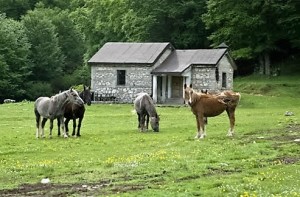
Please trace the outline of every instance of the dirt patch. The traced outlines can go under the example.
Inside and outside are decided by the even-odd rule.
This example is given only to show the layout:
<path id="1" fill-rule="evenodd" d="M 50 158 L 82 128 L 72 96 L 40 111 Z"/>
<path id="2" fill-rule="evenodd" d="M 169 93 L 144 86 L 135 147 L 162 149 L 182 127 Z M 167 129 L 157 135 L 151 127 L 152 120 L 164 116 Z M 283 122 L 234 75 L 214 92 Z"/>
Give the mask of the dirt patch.
<path id="1" fill-rule="evenodd" d="M 40 183 L 36 184 L 24 184 L 14 189 L 0 190 L 0 196 L 4 196 L 9 197 L 11 196 L 16 197 L 26 196 L 39 197 L 49 196 L 56 197 L 60 197 L 69 196 L 73 194 L 80 196 L 94 196 L 95 194 L 100 195 L 106 195 L 118 193 L 123 193 L 131 191 L 141 190 L 145 189 L 146 185 L 132 184 L 114 184 L 109 181 L 102 181 L 98 183 L 87 184 L 83 183 L 67 184 L 51 184 L 53 183 L 45 184 Z"/>
<path id="2" fill-rule="evenodd" d="M 0 196 L 11 197 L 22 197 L 24 196 L 39 197 L 49 196 L 54 197 L 62 197 L 75 195 L 78 196 L 108 196 L 114 194 L 118 194 L 125 193 L 133 191 L 141 190 L 153 187 L 163 184 L 164 180 L 163 175 L 167 173 L 165 170 L 160 173 L 152 174 L 147 174 L 127 175 L 118 177 L 111 179 L 103 179 L 97 182 L 89 183 L 83 183 L 64 184 L 52 183 L 44 184 L 40 183 L 34 184 L 23 184 L 16 188 L 12 189 L 0 190 Z M 131 183 L 132 180 L 140 180 L 137 182 Z"/>
<path id="3" fill-rule="evenodd" d="M 280 129 L 276 129 L 261 131 L 257 131 L 245 134 L 247 137 L 244 141 L 241 138 L 242 142 L 241 143 L 247 142 L 252 143 L 255 141 L 264 141 L 262 140 L 274 141 L 275 143 L 274 147 L 275 146 L 276 147 L 279 145 L 292 142 L 300 144 L 300 141 L 295 140 L 300 138 L 300 124 L 289 124 L 284 128 Z"/>

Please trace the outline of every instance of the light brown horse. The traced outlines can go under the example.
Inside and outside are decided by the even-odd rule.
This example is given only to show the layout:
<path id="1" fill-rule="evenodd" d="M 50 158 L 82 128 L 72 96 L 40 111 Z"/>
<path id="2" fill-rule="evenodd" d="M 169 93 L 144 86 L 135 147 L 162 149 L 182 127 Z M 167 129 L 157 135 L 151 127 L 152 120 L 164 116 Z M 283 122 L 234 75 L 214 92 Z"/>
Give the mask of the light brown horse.
<path id="1" fill-rule="evenodd" d="M 204 124 L 207 117 L 212 117 L 217 116 L 226 111 L 230 121 L 230 128 L 227 135 L 232 137 L 234 133 L 235 119 L 235 110 L 239 102 L 241 97 L 240 93 L 236 93 L 232 91 L 225 91 L 218 94 L 196 93 L 192 88 L 185 85 L 184 89 L 185 91 L 185 101 L 191 106 L 191 110 L 194 114 L 196 118 L 197 126 L 197 134 L 194 138 L 204 138 L 206 135 L 205 127 Z"/>

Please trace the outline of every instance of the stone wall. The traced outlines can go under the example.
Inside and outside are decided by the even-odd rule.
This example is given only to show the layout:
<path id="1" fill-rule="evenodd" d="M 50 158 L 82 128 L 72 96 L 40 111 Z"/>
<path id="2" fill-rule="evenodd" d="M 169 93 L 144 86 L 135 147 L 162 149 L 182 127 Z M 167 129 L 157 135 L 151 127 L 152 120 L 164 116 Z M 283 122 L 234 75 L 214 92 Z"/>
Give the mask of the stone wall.
<path id="1" fill-rule="evenodd" d="M 226 56 L 223 56 L 223 57 L 219 62 L 217 66 L 218 67 L 207 65 L 194 65 L 191 71 L 191 78 L 192 84 L 194 89 L 199 91 L 203 89 L 211 90 L 212 91 L 216 91 L 226 89 L 232 89 L 233 87 L 233 69 L 231 65 Z M 222 77 L 223 73 L 226 73 L 226 87 L 222 87 Z M 216 75 L 216 68 L 218 68 L 219 72 L 218 71 L 219 79 L 217 82 Z"/>
<path id="2" fill-rule="evenodd" d="M 152 88 L 152 77 L 151 72 L 153 68 L 148 65 L 126 65 L 122 66 L 110 65 L 92 65 L 91 68 L 91 77 L 92 75 L 91 83 L 92 89 L 95 93 L 103 95 L 114 95 L 119 103 L 132 103 L 135 98 L 137 93 L 144 92 L 151 94 Z M 117 85 L 117 70 L 126 70 L 126 85 Z"/>
<path id="3" fill-rule="evenodd" d="M 222 89 L 230 90 L 233 89 L 233 77 L 234 71 L 226 55 L 224 55 L 222 59 L 220 61 L 218 65 L 219 71 L 219 83 L 217 85 L 219 90 Z M 227 85 L 224 89 L 222 86 L 222 73 L 226 73 L 226 83 Z"/>
<path id="4" fill-rule="evenodd" d="M 193 67 L 191 71 L 192 72 L 191 79 L 192 77 L 191 82 L 195 90 L 199 91 L 203 89 L 214 90 L 216 89 L 215 68 L 207 66 L 202 66 L 198 65 L 200 66 L 193 66 Z"/>

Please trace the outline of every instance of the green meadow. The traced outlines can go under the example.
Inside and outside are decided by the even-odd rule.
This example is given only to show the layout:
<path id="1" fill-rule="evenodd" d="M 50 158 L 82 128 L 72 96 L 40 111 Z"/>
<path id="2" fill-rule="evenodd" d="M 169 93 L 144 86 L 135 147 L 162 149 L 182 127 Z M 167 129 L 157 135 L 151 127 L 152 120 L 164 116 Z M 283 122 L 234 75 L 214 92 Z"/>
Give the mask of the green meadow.
<path id="1" fill-rule="evenodd" d="M 33 102 L 25 102 L 0 105 L 0 196 L 240 196 L 244 197 L 267 196 L 300 196 L 300 142 L 296 141 L 300 138 L 300 93 L 298 85 L 300 81 L 299 77 L 281 77 L 266 79 L 258 77 L 235 79 L 235 91 L 240 91 L 242 95 L 241 101 L 236 111 L 236 118 L 235 137 L 226 137 L 229 126 L 229 121 L 226 113 L 208 120 L 206 139 L 200 140 L 193 139 L 196 133 L 196 124 L 194 116 L 188 107 L 181 106 L 171 107 L 164 106 L 156 107 L 161 119 L 160 124 L 160 132 L 139 132 L 137 128 L 137 117 L 131 104 L 95 104 L 87 107 L 80 138 L 71 137 L 67 139 L 56 136 L 58 126 L 54 126 L 53 138 L 49 140 L 49 122 L 47 122 L 45 131 L 46 139 L 35 139 L 35 119 L 33 109 Z M 41 185 L 41 180 L 49 177 L 50 183 Z M 293 116 L 285 116 L 286 111 L 293 112 Z M 68 126 L 72 128 L 72 120 Z"/>

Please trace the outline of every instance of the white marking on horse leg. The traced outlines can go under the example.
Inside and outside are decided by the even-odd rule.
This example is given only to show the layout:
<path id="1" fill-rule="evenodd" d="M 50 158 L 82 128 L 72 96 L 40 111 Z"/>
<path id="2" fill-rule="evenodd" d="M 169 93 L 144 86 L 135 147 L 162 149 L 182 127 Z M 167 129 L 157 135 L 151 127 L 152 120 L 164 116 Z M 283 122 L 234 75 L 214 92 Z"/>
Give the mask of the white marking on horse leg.
<path id="1" fill-rule="evenodd" d="M 39 136 L 39 128 L 37 128 L 36 131 L 36 137 L 38 140 Z"/>
<path id="2" fill-rule="evenodd" d="M 227 136 L 232 137 L 234 134 L 234 130 L 229 129 L 227 135 Z"/>
<path id="3" fill-rule="evenodd" d="M 206 136 L 205 135 L 203 131 L 201 127 L 200 132 L 200 139 L 202 139 Z"/>
<path id="4" fill-rule="evenodd" d="M 68 136 L 66 132 L 65 127 L 62 128 L 64 132 L 64 138 L 68 138 Z"/>

